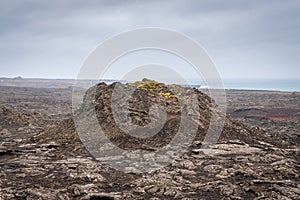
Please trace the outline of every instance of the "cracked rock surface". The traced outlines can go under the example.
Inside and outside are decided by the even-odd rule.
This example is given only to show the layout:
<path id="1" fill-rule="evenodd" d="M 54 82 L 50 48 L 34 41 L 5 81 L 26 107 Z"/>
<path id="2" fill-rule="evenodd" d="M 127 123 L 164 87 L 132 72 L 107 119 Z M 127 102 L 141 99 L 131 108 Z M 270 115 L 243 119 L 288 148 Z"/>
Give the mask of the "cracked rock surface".
<path id="1" fill-rule="evenodd" d="M 60 120 L 56 117 L 52 118 L 54 107 L 52 107 L 50 116 L 45 112 L 6 105 L 1 108 L 0 117 L 0 199 L 300 199 L 300 188 L 299 173 L 300 169 L 299 134 L 299 118 L 294 118 L 289 121 L 270 120 L 266 122 L 249 120 L 234 120 L 226 116 L 224 129 L 216 145 L 211 146 L 212 150 L 209 154 L 205 155 L 202 148 L 203 139 L 209 126 L 210 114 L 213 109 L 217 109 L 211 99 L 203 93 L 195 89 L 188 89 L 198 95 L 198 105 L 202 115 L 198 122 L 198 130 L 196 136 L 187 152 L 165 167 L 153 172 L 143 173 L 126 173 L 116 170 L 105 165 L 93 158 L 83 145 L 76 131 L 74 121 L 67 112 Z M 129 101 L 131 118 L 134 123 L 144 125 L 151 122 L 149 112 L 151 105 L 159 103 L 166 107 L 167 113 L 167 125 L 162 128 L 161 135 L 156 135 L 151 139 L 142 139 L 128 136 L 114 124 L 110 107 L 111 93 L 116 84 L 109 85 L 101 83 L 94 87 L 95 99 L 91 93 L 86 94 L 84 103 L 95 109 L 99 123 L 104 127 L 105 133 L 115 145 L 128 150 L 128 154 L 109 158 L 123 163 L 131 156 L 130 151 L 155 151 L 165 144 L 174 134 L 180 121 L 180 114 L 179 105 L 176 98 L 167 98 L 160 94 L 169 92 L 164 84 L 159 84 L 153 89 L 138 88 Z M 125 90 L 133 85 L 121 85 Z M 67 103 L 60 103 L 64 108 Z M 290 130 L 292 137 L 288 137 Z M 261 127 L 255 127 L 255 123 Z M 271 131 L 266 127 L 272 127 Z M 169 152 L 167 156 L 173 153 Z"/>

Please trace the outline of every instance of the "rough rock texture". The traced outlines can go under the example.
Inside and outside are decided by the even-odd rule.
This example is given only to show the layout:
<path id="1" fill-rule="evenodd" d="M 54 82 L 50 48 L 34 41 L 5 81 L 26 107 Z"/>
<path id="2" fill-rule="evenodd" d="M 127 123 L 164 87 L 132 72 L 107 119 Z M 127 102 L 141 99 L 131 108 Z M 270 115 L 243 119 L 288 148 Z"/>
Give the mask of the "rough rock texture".
<path id="1" fill-rule="evenodd" d="M 48 122 L 41 119 L 37 121 L 43 124 L 43 130 L 33 129 L 29 137 L 23 137 L 19 134 L 1 135 L 0 158 L 0 199 L 265 199 L 300 199 L 300 191 L 299 172 L 300 168 L 299 141 L 292 144 L 288 143 L 284 145 L 280 143 L 282 139 L 280 134 L 271 140 L 263 129 L 247 127 L 227 117 L 225 126 L 218 143 L 213 148 L 213 154 L 203 155 L 201 147 L 202 141 L 209 123 L 211 110 L 216 109 L 213 102 L 209 97 L 195 89 L 185 89 L 195 92 L 198 97 L 200 110 L 202 115 L 198 123 L 198 131 L 189 151 L 166 167 L 151 173 L 137 174 L 120 172 L 102 164 L 91 157 L 79 139 L 72 119 Z M 92 93 L 88 92 L 85 97 L 85 103 L 95 108 L 99 122 L 113 143 L 125 149 L 134 150 L 141 149 L 151 151 L 161 147 L 172 136 L 179 122 L 180 113 L 176 96 L 169 98 L 163 95 L 169 92 L 164 84 L 157 84 L 155 88 L 148 88 L 140 87 L 129 101 L 132 120 L 135 124 L 144 125 L 149 123 L 149 107 L 157 102 L 166 106 L 168 123 L 159 134 L 150 139 L 139 139 L 126 135 L 113 122 L 109 104 L 112 90 L 116 84 L 108 85 L 101 83 L 89 91 L 96 91 L 94 98 Z M 34 117 L 27 118 L 22 116 L 11 121 L 16 121 L 14 128 L 23 127 L 24 124 L 34 122 Z M 2 113 L 1 119 L 10 119 L 6 116 Z M 2 131 L 10 128 L 3 125 Z M 124 89 L 133 85 L 123 85 Z M 32 113 L 28 116 L 36 116 Z"/>

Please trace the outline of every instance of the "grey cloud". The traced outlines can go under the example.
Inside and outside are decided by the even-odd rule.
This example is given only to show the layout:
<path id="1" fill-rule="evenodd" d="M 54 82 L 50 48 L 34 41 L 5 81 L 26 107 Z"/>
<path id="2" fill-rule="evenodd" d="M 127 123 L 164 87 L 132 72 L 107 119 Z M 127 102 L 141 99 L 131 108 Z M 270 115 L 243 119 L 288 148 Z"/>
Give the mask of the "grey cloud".
<path id="1" fill-rule="evenodd" d="M 288 77 L 295 77 L 299 70 L 297 53 L 300 49 L 300 15 L 299 11 L 300 1 L 239 1 L 235 0 L 185 1 L 180 0 L 158 1 L 108 1 L 99 1 L 95 0 L 87 1 L 78 0 L 66 1 L 5 0 L 0 2 L 0 31 L 1 75 L 6 76 L 22 75 L 27 76 L 46 76 L 40 66 L 52 67 L 49 76 L 56 77 L 74 77 L 80 65 L 89 52 L 99 43 L 112 35 L 129 29 L 146 26 L 154 26 L 170 28 L 185 33 L 200 42 L 208 51 L 217 64 L 221 73 L 225 76 L 248 76 L 252 77 L 261 76 L 259 72 L 281 67 L 284 65 L 290 72 L 284 75 Z M 248 74 L 242 73 L 250 67 L 254 68 Z M 278 77 L 283 74 L 274 73 L 269 76 Z"/>

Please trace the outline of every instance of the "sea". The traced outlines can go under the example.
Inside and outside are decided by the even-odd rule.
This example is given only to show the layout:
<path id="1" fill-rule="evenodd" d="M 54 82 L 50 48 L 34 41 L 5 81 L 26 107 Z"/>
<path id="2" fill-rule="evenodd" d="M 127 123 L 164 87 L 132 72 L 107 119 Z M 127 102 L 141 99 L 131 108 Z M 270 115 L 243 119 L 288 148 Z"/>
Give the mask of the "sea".
<path id="1" fill-rule="evenodd" d="M 229 89 L 250 90 L 262 90 L 275 91 L 279 91 L 300 92 L 300 79 L 225 79 L 224 78 L 223 83 L 225 89 Z M 207 87 L 205 83 L 194 79 L 189 80 L 192 86 L 205 88 Z"/>
<path id="2" fill-rule="evenodd" d="M 300 92 L 300 79 L 224 79 L 223 82 L 225 88 L 228 89 L 236 89 L 257 90 L 267 90 L 284 91 L 288 91 L 292 92 L 295 91 Z"/>

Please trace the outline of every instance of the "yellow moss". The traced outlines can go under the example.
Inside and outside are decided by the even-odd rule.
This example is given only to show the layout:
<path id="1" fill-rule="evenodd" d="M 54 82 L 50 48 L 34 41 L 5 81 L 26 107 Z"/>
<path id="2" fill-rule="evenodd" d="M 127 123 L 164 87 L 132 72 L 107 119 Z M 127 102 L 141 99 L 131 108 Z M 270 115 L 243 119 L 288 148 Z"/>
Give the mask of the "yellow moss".
<path id="1" fill-rule="evenodd" d="M 165 98 L 169 98 L 167 99 L 172 98 L 177 98 L 177 95 L 172 94 L 169 92 L 162 92 L 158 93 L 160 94 Z"/>
<path id="2" fill-rule="evenodd" d="M 141 82 L 139 81 L 135 83 L 138 85 L 138 88 L 145 89 L 153 89 L 151 90 L 157 89 L 157 87 L 159 84 L 159 82 L 152 80 L 144 78 Z"/>

